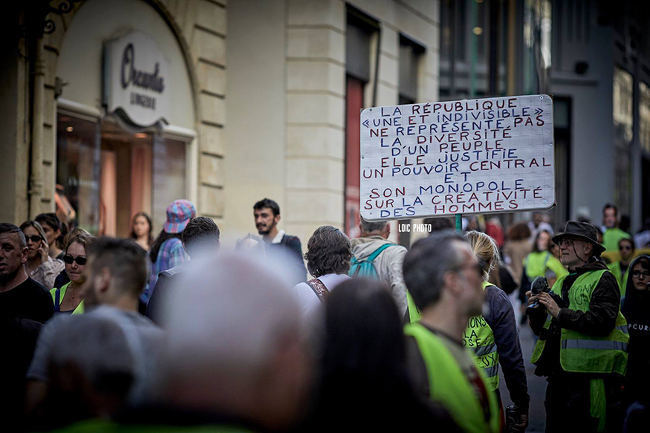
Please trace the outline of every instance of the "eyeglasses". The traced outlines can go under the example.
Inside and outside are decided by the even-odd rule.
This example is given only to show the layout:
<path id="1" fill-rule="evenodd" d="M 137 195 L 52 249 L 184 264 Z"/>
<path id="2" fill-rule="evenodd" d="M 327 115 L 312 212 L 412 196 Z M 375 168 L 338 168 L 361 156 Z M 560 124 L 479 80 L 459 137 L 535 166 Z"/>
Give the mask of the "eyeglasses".
<path id="1" fill-rule="evenodd" d="M 81 256 L 74 257 L 70 255 L 66 255 L 63 257 L 63 261 L 67 264 L 71 265 L 74 261 L 75 262 L 79 265 L 85 265 L 87 261 L 87 257 Z"/>
<path id="2" fill-rule="evenodd" d="M 632 277 L 637 278 L 643 277 L 644 278 L 649 278 L 650 276 L 650 272 L 648 271 L 633 271 L 632 273 Z"/>
<path id="3" fill-rule="evenodd" d="M 558 246 L 561 247 L 565 246 L 568 247 L 572 246 L 574 243 L 574 239 L 566 238 L 562 239 L 560 239 L 557 243 Z"/>
<path id="4" fill-rule="evenodd" d="M 633 248 L 630 246 L 621 246 L 620 245 L 619 250 L 630 250 Z"/>
<path id="5" fill-rule="evenodd" d="M 30 240 L 34 243 L 37 243 L 41 241 L 42 239 L 42 237 L 38 235 L 35 235 L 31 236 L 26 236 L 26 240 Z"/>

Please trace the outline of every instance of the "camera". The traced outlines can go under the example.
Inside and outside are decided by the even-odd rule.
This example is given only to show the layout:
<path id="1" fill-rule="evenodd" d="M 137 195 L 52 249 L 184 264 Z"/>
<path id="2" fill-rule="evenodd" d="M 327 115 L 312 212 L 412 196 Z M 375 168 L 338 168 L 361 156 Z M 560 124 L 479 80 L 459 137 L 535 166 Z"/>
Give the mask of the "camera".
<path id="1" fill-rule="evenodd" d="M 536 277 L 531 284 L 531 291 L 533 295 L 538 295 L 542 293 L 548 293 L 555 301 L 558 305 L 562 307 L 564 303 L 560 296 L 555 293 L 551 292 L 550 288 L 547 281 L 545 277 Z M 530 315 L 532 311 L 539 309 L 545 309 L 546 307 L 538 302 L 535 302 L 526 308 L 526 314 Z"/>

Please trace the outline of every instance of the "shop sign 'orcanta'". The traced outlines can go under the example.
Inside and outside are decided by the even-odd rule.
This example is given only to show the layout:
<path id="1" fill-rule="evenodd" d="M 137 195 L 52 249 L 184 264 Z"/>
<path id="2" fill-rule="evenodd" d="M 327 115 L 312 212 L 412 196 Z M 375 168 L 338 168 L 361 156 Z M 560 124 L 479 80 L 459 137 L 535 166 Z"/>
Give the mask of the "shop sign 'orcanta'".
<path id="1" fill-rule="evenodd" d="M 522 96 L 377 107 L 362 110 L 360 132 L 361 158 L 360 200 L 361 216 L 368 220 L 377 220 L 465 214 L 508 212 L 551 208 L 555 202 L 553 119 L 553 100 L 547 95 L 528 95 Z"/>
<path id="2" fill-rule="evenodd" d="M 169 71 L 169 62 L 154 40 L 144 33 L 133 31 L 124 36 L 107 42 L 104 48 L 104 99 L 108 112 L 118 114 L 134 125 L 144 127 L 149 126 L 162 122 L 167 123 L 170 117 L 171 83 Z"/>

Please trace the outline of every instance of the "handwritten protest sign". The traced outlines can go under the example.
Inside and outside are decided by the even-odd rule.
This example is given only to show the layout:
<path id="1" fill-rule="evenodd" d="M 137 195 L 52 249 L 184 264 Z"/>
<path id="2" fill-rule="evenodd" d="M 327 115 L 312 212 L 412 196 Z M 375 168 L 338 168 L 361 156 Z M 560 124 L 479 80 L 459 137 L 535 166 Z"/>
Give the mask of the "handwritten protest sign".
<path id="1" fill-rule="evenodd" d="M 462 214 L 507 212 L 551 208 L 555 201 L 553 123 L 552 99 L 546 95 L 527 95 L 522 96 L 367 108 L 361 112 L 361 180 L 360 195 L 361 215 L 368 220 L 408 218 Z"/>

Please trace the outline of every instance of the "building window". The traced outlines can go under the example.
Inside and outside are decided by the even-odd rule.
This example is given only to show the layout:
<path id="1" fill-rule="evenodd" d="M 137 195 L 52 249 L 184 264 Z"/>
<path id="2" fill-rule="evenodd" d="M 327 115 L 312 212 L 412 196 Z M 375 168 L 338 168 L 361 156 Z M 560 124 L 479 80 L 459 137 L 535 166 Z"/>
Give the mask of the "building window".
<path id="1" fill-rule="evenodd" d="M 350 6 L 347 15 L 346 42 L 346 130 L 345 177 L 344 228 L 347 235 L 351 238 L 359 237 L 360 233 L 359 227 L 360 219 L 359 209 L 360 195 L 360 113 L 364 106 L 364 94 L 371 77 L 371 43 L 379 31 L 378 23 Z"/>
<path id="2" fill-rule="evenodd" d="M 418 72 L 422 54 L 425 52 L 425 48 L 404 36 L 400 34 L 399 59 L 399 74 L 398 78 L 399 96 L 399 105 L 412 104 L 417 103 L 418 83 Z M 398 233 L 398 243 L 409 248 L 411 241 L 410 231 L 404 231 Z M 412 223 L 410 219 L 406 219 L 397 221 L 400 226 Z"/>
<path id="3" fill-rule="evenodd" d="M 645 152 L 650 155 L 650 86 L 643 82 L 639 82 L 640 99 L 639 108 L 639 141 L 641 149 Z"/>
<path id="4" fill-rule="evenodd" d="M 631 145 L 633 137 L 633 78 L 630 73 L 619 67 L 615 67 L 614 73 L 613 94 L 613 111 L 614 133 L 615 155 L 615 194 L 614 199 L 620 210 L 620 213 L 629 215 L 631 210 L 631 205 L 630 201 L 631 195 Z"/>

